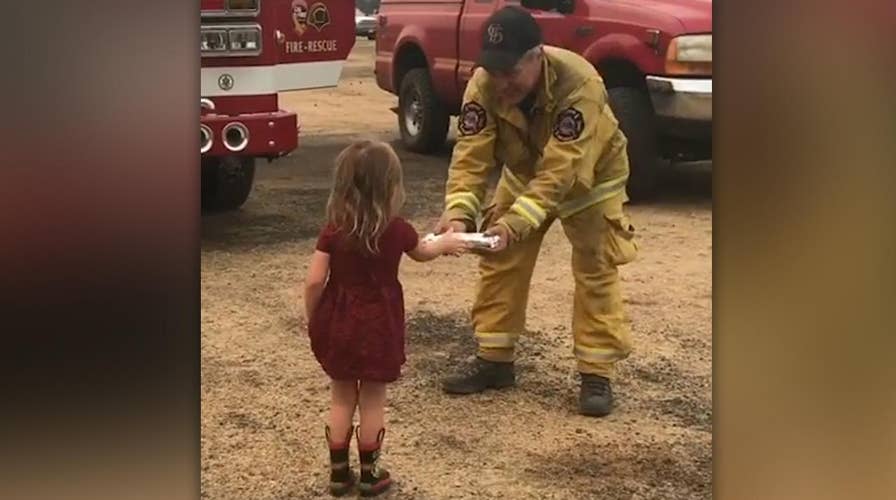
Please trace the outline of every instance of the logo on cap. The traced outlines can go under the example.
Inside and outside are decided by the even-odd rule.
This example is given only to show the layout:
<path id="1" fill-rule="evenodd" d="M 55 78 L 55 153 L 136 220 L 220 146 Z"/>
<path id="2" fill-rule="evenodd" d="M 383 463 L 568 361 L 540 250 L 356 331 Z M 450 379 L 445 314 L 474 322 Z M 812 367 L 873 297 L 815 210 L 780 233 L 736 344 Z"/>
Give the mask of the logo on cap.
<path id="1" fill-rule="evenodd" d="M 503 26 L 499 24 L 490 24 L 487 29 L 487 33 L 489 38 L 489 42 L 493 44 L 500 44 L 503 40 Z"/>

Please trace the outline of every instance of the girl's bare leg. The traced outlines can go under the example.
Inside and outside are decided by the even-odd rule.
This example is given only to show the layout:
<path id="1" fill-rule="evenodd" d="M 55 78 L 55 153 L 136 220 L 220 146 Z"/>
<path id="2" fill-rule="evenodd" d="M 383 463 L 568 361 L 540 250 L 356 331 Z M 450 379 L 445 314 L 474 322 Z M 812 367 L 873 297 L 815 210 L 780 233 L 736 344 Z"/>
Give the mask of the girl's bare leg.
<path id="1" fill-rule="evenodd" d="M 359 408 L 360 414 L 359 438 L 361 443 L 368 444 L 375 443 L 380 430 L 384 428 L 384 411 L 386 400 L 386 383 L 361 381 L 360 386 Z"/>
<path id="2" fill-rule="evenodd" d="M 330 493 L 335 496 L 341 496 L 348 492 L 356 482 L 356 477 L 349 466 L 349 452 L 354 412 L 358 402 L 358 381 L 343 381 L 331 380 L 331 402 L 328 423 L 328 443 L 330 458 Z"/>
<path id="3" fill-rule="evenodd" d="M 329 424 L 331 435 L 334 440 L 342 440 L 350 431 L 355 410 L 358 404 L 358 381 L 343 381 L 331 380 L 331 401 L 329 419 Z"/>

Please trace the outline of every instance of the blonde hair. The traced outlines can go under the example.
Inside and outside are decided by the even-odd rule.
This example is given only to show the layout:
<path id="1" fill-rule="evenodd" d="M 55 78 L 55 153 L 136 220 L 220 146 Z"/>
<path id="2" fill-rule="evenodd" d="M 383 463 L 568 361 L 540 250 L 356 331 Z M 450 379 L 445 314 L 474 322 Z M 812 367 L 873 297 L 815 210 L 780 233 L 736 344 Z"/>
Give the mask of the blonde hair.
<path id="1" fill-rule="evenodd" d="M 383 141 L 361 140 L 350 145 L 340 152 L 335 161 L 332 190 L 329 197 L 326 210 L 328 223 L 341 231 L 348 241 L 358 248 L 372 254 L 379 253 L 379 240 L 404 203 L 405 197 L 400 160 L 394 150 Z"/>

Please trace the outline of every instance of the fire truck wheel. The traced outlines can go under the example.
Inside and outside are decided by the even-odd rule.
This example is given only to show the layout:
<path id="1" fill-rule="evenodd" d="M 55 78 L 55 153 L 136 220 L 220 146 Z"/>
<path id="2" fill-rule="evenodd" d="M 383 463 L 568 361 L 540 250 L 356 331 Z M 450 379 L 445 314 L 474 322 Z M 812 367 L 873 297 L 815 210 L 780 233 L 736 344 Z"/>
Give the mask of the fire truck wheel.
<path id="1" fill-rule="evenodd" d="M 239 208 L 247 199 L 251 191 L 254 178 L 255 166 L 255 158 L 247 157 L 228 156 L 219 158 L 203 158 L 201 168 L 201 201 L 203 210 L 217 211 L 233 210 Z"/>
<path id="2" fill-rule="evenodd" d="M 630 175 L 627 187 L 627 193 L 633 202 L 649 200 L 656 191 L 659 160 L 657 149 L 657 134 L 655 125 L 653 108 L 649 97 L 645 91 L 631 87 L 616 87 L 608 90 L 609 102 L 623 132 L 628 140 L 627 150 L 630 164 Z"/>
<path id="3" fill-rule="evenodd" d="M 437 98 L 433 88 L 429 73 L 426 68 L 417 68 L 409 71 L 401 81 L 399 96 L 399 106 L 398 121 L 402 139 L 408 150 L 419 153 L 433 153 L 444 145 L 448 130 L 449 116 Z"/>

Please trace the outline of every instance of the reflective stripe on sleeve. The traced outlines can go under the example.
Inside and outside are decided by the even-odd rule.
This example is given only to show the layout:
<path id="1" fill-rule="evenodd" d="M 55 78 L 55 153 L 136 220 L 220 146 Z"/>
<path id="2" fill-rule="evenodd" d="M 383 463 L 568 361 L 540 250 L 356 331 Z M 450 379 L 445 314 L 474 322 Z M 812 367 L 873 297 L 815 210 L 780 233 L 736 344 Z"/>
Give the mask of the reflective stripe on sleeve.
<path id="1" fill-rule="evenodd" d="M 519 196 L 510 208 L 513 211 L 520 215 L 536 228 L 542 225 L 547 217 L 546 211 L 533 200 L 525 196 Z"/>
<path id="2" fill-rule="evenodd" d="M 458 207 L 462 207 L 468 211 L 471 218 L 475 218 L 480 211 L 481 206 L 478 198 L 471 192 L 466 191 L 462 192 L 458 192 L 447 195 L 445 199 L 446 203 L 446 209 L 450 209 Z"/>

